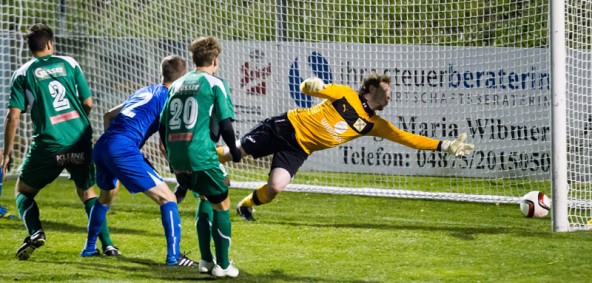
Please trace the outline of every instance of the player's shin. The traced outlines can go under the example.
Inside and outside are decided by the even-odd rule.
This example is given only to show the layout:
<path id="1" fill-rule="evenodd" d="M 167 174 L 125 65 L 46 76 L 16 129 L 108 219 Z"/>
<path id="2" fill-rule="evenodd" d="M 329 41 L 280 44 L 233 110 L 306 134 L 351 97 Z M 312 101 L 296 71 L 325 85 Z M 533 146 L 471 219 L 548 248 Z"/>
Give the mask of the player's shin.
<path id="1" fill-rule="evenodd" d="M 42 229 L 40 219 L 40 215 L 38 207 L 34 199 L 28 197 L 23 194 L 18 194 L 16 198 L 16 205 L 20 216 L 27 230 L 30 235 L 34 234 L 37 231 Z"/>
<path id="2" fill-rule="evenodd" d="M 110 237 L 110 231 L 109 231 L 107 222 L 106 218 L 105 218 L 102 226 L 98 234 L 98 237 L 101 242 L 103 251 L 105 251 L 108 246 L 114 246 L 114 245 Z M 92 209 L 96 202 L 98 202 L 98 198 L 94 197 L 89 199 L 84 202 L 85 211 L 86 211 L 88 217 L 90 217 L 91 208 Z"/>
<path id="3" fill-rule="evenodd" d="M 204 199 L 200 199 L 197 210 L 196 217 L 196 229 L 197 231 L 199 248 L 201 256 L 201 260 L 209 262 L 213 262 L 213 256 L 211 250 L 211 227 L 213 219 L 213 211 L 212 206 L 210 202 Z"/>
<path id="4" fill-rule="evenodd" d="M 252 207 L 256 205 L 260 205 L 265 204 L 271 202 L 274 198 L 275 196 L 270 196 L 267 190 L 267 184 L 263 184 L 265 185 L 262 185 L 244 198 L 238 203 L 241 206 L 248 207 Z"/>
<path id="5" fill-rule="evenodd" d="M 181 220 L 178 211 L 178 207 L 176 202 L 168 202 L 160 206 L 161 218 L 165 234 L 167 245 L 167 264 L 176 263 L 178 258 L 180 255 L 181 226 Z"/>
<path id="6" fill-rule="evenodd" d="M 89 214 L 88 223 L 88 231 L 87 238 L 83 252 L 83 254 L 91 254 L 95 252 L 96 248 L 96 242 L 99 235 L 105 226 L 107 212 L 110 208 L 110 206 L 102 204 L 95 199 L 94 204 L 90 210 Z M 84 203 L 86 204 L 88 201 Z"/>
<path id="7" fill-rule="evenodd" d="M 229 257 L 229 249 L 231 245 L 231 225 L 229 213 L 229 210 L 219 211 L 213 210 L 212 236 L 215 244 L 216 256 L 217 264 L 224 269 L 228 268 L 230 264 Z"/>

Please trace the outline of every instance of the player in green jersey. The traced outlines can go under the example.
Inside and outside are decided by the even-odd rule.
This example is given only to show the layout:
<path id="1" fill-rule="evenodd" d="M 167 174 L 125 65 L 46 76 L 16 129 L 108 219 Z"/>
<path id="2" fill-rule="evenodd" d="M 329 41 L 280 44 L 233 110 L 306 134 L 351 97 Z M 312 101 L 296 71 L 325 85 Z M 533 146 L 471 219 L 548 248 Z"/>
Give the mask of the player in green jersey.
<path id="1" fill-rule="evenodd" d="M 77 61 L 67 56 L 55 56 L 54 38 L 52 29 L 43 24 L 35 24 L 29 28 L 26 37 L 29 48 L 34 58 L 16 70 L 11 79 L 9 107 L 5 122 L 2 170 L 6 171 L 14 145 L 14 141 L 21 113 L 29 110 L 33 124 L 32 141 L 18 177 L 15 190 L 17 208 L 29 234 L 15 256 L 20 260 L 26 260 L 35 249 L 44 245 L 46 238 L 40 220 L 38 207 L 34 199 L 40 190 L 57 178 L 63 169 L 67 169 L 76 186 L 78 195 L 88 213 L 98 198 L 93 188 L 95 181 L 95 169 L 91 160 L 92 140 L 92 129 L 88 116 L 92 108 L 91 91 Z M 120 255 L 119 251 L 110 240 L 109 232 L 105 223 L 100 234 L 103 250 L 106 255 Z"/>
<path id="2" fill-rule="evenodd" d="M 213 37 L 202 37 L 193 41 L 189 48 L 195 69 L 174 82 L 169 90 L 169 97 L 161 114 L 161 127 L 159 132 L 166 148 L 170 165 L 180 185 L 189 188 L 196 194 L 204 196 L 207 200 L 201 200 L 197 210 L 197 227 L 201 258 L 198 269 L 203 272 L 210 272 L 217 277 L 237 277 L 239 272 L 229 260 L 228 253 L 231 241 L 230 202 L 228 195 L 229 180 L 225 168 L 219 162 L 215 146 L 216 135 L 211 136 L 212 129 L 219 132 L 226 144 L 230 145 L 230 151 L 238 162 L 240 158 L 240 152 L 235 146 L 235 137 L 232 122 L 235 118 L 228 85 L 224 79 L 214 76 L 219 66 L 218 56 L 222 50 L 219 41 Z M 211 237 L 214 241 L 216 257 L 215 261 L 210 250 Z M 207 222 L 211 214 L 211 230 Z"/>

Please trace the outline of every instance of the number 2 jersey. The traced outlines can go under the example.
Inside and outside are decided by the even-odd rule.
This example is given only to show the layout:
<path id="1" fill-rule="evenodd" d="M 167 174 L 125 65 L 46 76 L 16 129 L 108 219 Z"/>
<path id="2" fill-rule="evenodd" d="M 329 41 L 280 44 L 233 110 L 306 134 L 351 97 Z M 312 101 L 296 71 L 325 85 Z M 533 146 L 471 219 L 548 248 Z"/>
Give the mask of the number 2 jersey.
<path id="1" fill-rule="evenodd" d="M 364 135 L 381 137 L 404 145 L 412 148 L 424 150 L 435 150 L 439 149 L 441 141 L 404 131 L 397 128 L 391 123 L 377 115 L 369 108 L 365 99 L 359 96 L 357 92 L 347 86 L 335 84 L 328 84 L 325 88 L 316 93 L 306 93 L 306 94 L 326 99 L 320 103 L 310 108 L 304 108 L 288 111 L 288 118 L 295 130 L 296 139 L 304 151 L 309 154 L 315 151 L 335 147 Z"/>
<path id="2" fill-rule="evenodd" d="M 166 139 L 165 143 L 171 167 L 175 173 L 200 171 L 219 167 L 220 163 L 215 148 L 216 143 L 212 139 L 210 126 L 211 120 L 220 121 L 227 119 L 235 119 L 233 106 L 227 81 L 204 72 L 196 71 L 191 71 L 173 83 L 169 91 L 169 98 L 161 115 L 161 124 L 166 126 L 165 135 Z"/>
<path id="3" fill-rule="evenodd" d="M 129 140 L 140 149 L 148 139 L 158 130 L 160 114 L 168 97 L 168 90 L 163 84 L 147 86 L 137 91 L 133 94 L 123 103 L 120 111 L 113 119 L 109 127 L 100 138 L 114 137 L 123 138 Z"/>
<path id="4" fill-rule="evenodd" d="M 91 96 L 91 92 L 78 63 L 72 57 L 48 55 L 30 60 L 15 72 L 11 80 L 11 87 L 9 107 L 17 108 L 25 112 L 29 109 L 33 125 L 33 141 L 30 148 L 43 147 L 49 152 L 57 153 L 70 146 L 81 143 L 90 145 L 92 137 L 92 129 L 87 115 L 81 103 Z"/>

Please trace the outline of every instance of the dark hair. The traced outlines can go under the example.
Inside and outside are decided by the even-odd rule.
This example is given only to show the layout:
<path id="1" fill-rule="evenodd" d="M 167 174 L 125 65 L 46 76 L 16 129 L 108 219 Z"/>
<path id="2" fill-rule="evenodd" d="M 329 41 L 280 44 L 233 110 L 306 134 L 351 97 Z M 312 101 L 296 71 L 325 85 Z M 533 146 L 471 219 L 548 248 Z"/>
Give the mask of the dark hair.
<path id="1" fill-rule="evenodd" d="M 181 57 L 177 55 L 169 55 L 164 58 L 161 62 L 161 74 L 163 77 L 163 82 L 168 83 L 172 83 L 183 75 L 186 71 L 186 64 L 185 60 Z"/>
<path id="2" fill-rule="evenodd" d="M 46 24 L 38 23 L 31 26 L 27 31 L 25 37 L 27 41 L 29 48 L 31 52 L 37 52 L 45 50 L 46 46 L 49 41 L 54 41 L 54 35 L 52 29 L 45 25 Z"/>
<path id="3" fill-rule="evenodd" d="M 211 65 L 214 59 L 218 57 L 221 52 L 221 46 L 219 42 L 215 37 L 211 36 L 207 36 L 205 37 L 201 37 L 195 40 L 190 44 L 188 48 L 192 58 L 195 67 L 207 67 Z"/>
<path id="4" fill-rule="evenodd" d="M 367 76 L 363 81 L 361 86 L 358 92 L 361 95 L 365 94 L 369 92 L 369 88 L 370 86 L 379 87 L 382 82 L 386 83 L 390 85 L 391 81 L 391 77 L 385 74 L 380 74 L 373 72 Z"/>

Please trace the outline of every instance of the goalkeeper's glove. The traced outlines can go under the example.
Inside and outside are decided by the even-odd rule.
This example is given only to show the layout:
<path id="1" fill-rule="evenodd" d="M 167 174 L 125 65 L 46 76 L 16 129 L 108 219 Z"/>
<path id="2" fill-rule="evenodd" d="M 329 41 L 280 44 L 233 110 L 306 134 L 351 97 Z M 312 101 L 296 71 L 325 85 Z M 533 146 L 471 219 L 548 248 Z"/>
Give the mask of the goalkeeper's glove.
<path id="1" fill-rule="evenodd" d="M 441 147 L 442 151 L 444 151 L 450 154 L 454 154 L 456 157 L 460 156 L 464 156 L 468 154 L 470 151 L 474 149 L 474 145 L 472 144 L 468 144 L 464 143 L 467 137 L 467 133 L 463 133 L 460 135 L 453 141 L 444 140 L 442 143 Z"/>
<path id="2" fill-rule="evenodd" d="M 322 79 L 316 77 L 312 77 L 305 80 L 301 83 L 300 88 L 302 92 L 316 93 L 317 92 L 325 88 L 325 84 Z"/>

